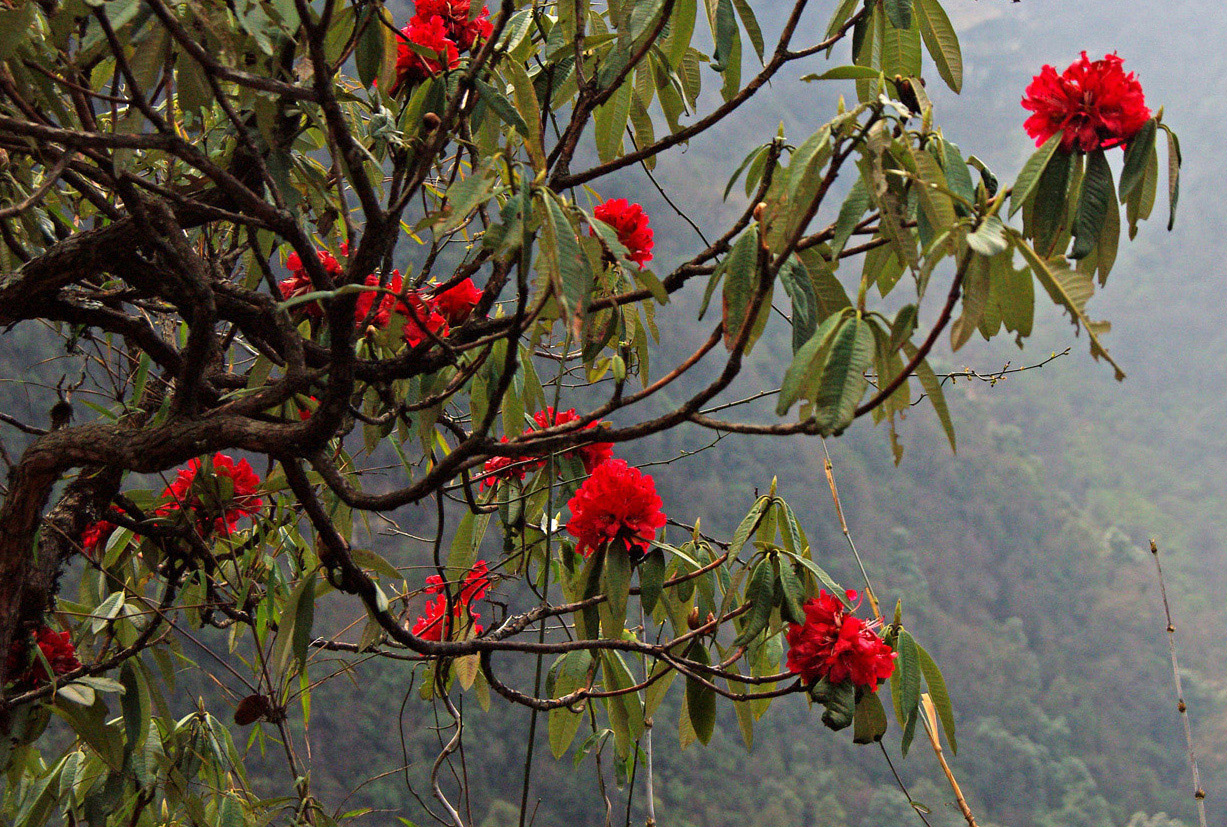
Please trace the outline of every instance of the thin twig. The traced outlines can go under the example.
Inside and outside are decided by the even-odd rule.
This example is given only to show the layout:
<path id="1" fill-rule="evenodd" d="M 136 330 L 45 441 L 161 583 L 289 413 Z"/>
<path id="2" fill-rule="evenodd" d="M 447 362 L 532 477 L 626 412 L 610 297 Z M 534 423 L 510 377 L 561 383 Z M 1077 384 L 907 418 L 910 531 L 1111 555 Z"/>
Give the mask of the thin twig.
<path id="1" fill-rule="evenodd" d="M 1155 564 L 1167 624 L 1166 629 L 1175 687 L 1178 701 L 1177 708 L 1181 716 L 1186 740 L 1187 755 L 1191 771 L 1194 788 L 1194 796 L 1198 812 L 1200 827 L 1207 826 L 1204 803 L 1205 792 L 1201 785 L 1199 771 L 1195 755 L 1189 716 L 1187 712 L 1187 705 L 1183 697 L 1182 685 L 1179 671 L 1175 638 L 1175 628 L 1167 595 L 1156 541 L 1151 539 L 1150 548 Z"/>

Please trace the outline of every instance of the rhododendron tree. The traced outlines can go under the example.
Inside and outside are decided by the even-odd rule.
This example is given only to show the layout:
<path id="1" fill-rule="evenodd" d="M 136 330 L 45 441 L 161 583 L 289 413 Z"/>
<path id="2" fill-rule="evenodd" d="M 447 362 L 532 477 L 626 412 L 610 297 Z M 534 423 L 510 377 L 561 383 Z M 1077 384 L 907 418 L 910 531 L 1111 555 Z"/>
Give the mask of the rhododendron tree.
<path id="1" fill-rule="evenodd" d="M 0 509 L 0 762 L 9 781 L 0 804 L 7 824 L 333 823 L 361 817 L 321 791 L 310 750 L 312 701 L 376 661 L 396 672 L 402 729 L 438 733 L 425 793 L 411 783 L 400 817 L 468 827 L 490 802 L 462 765 L 471 716 L 528 709 L 517 824 L 529 822 L 539 730 L 556 758 L 590 763 L 601 782 L 628 780 L 627 801 L 654 822 L 653 755 L 712 738 L 721 709 L 734 714 L 747 745 L 772 703 L 812 702 L 828 727 L 908 752 L 917 728 L 955 748 L 954 711 L 939 667 L 910 630 L 907 599 L 888 617 L 866 575 L 859 596 L 831 578 L 832 550 L 811 545 L 805 529 L 825 517 L 793 511 L 767 469 L 736 530 L 714 532 L 702 498 L 661 497 L 695 459 L 644 456 L 652 437 L 683 427 L 721 439 L 837 437 L 859 419 L 881 423 L 898 462 L 905 417 L 936 416 L 953 448 L 956 433 L 932 356 L 1004 334 L 1025 346 L 1037 312 L 1066 312 L 1097 358 L 1113 361 L 1086 304 L 1112 271 L 1124 224 L 1133 239 L 1166 180 L 1171 227 L 1179 190 L 1180 144 L 1122 54 L 1037 70 L 1016 125 L 1039 145 L 1017 171 L 994 170 L 949 139 L 925 88 L 965 82 L 957 36 L 938 0 L 796 1 L 775 33 L 759 25 L 753 3 L 643 0 L 612 4 L 419 0 L 408 17 L 366 0 L 170 4 L 162 0 L 0 0 L 0 192 L 0 272 L 0 327 L 32 320 L 64 335 L 74 367 L 45 426 L 3 418 L 3 457 L 12 459 Z M 726 214 L 705 216 L 699 244 L 676 237 L 646 177 L 690 143 L 741 119 L 737 134 L 755 136 L 742 164 L 709 183 L 729 201 Z M 746 114 L 749 100 L 825 55 L 832 68 L 800 78 L 839 93 L 796 135 Z M 255 747 L 289 771 L 248 783 Z M 753 394 L 735 386 L 754 347 L 758 349 Z M 201 698 L 172 688 L 179 669 L 192 671 Z M 402 767 L 370 766 L 370 778 L 399 777 Z M 368 729 L 396 731 L 395 712 Z M 1119 148 L 1119 183 L 1107 158 Z"/>

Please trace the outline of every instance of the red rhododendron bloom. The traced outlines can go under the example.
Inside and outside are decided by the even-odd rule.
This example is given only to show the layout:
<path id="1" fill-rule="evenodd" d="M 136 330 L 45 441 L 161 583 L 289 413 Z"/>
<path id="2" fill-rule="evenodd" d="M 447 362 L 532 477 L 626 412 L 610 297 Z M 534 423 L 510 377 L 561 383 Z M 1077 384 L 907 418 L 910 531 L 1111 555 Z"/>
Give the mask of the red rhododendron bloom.
<path id="1" fill-rule="evenodd" d="M 649 227 L 649 218 L 639 204 L 631 204 L 626 199 L 620 198 L 607 201 L 597 206 L 594 211 L 595 217 L 616 229 L 618 239 L 628 250 L 626 258 L 641 266 L 652 260 L 653 232 Z"/>
<path id="2" fill-rule="evenodd" d="M 100 551 L 105 548 L 110 537 L 118 526 L 104 518 L 88 526 L 82 533 L 80 542 L 84 553 L 92 558 Z"/>
<path id="3" fill-rule="evenodd" d="M 475 623 L 482 616 L 473 610 L 472 604 L 484 596 L 490 584 L 488 573 L 488 565 L 485 560 L 480 560 L 465 574 L 460 587 L 459 594 L 453 594 L 453 616 L 458 619 L 462 617 L 462 612 L 467 611 L 470 618 L 474 622 L 474 633 L 479 636 L 484 629 L 481 625 Z M 413 634 L 428 640 L 438 641 L 442 639 L 445 626 L 444 621 L 447 605 L 447 597 L 443 592 L 443 580 L 437 574 L 426 578 L 426 593 L 437 595 L 435 599 L 427 602 L 423 615 L 419 616 L 411 630 Z M 458 627 L 459 623 L 453 623 L 453 630 Z"/>
<path id="4" fill-rule="evenodd" d="M 590 474 L 599 466 L 612 457 L 613 443 L 601 442 L 582 445 L 561 455 L 565 457 L 571 457 L 578 456 L 584 464 L 585 471 Z M 568 423 L 580 419 L 573 408 L 555 415 L 554 408 L 548 406 L 544 410 L 536 412 L 533 417 L 539 429 L 543 429 Z M 584 430 L 597 427 L 600 423 L 595 421 L 583 427 Z"/>
<path id="5" fill-rule="evenodd" d="M 442 19 L 449 39 L 455 42 L 460 51 L 467 51 L 473 48 L 478 41 L 488 38 L 492 32 L 492 25 L 488 19 L 489 11 L 484 5 L 476 16 L 471 18 L 471 0 L 418 0 L 415 6 L 415 20 L 427 21 L 436 15 Z"/>
<path id="6" fill-rule="evenodd" d="M 315 290 L 298 254 L 294 252 L 287 257 L 286 266 L 292 275 L 278 283 L 283 301 Z M 328 250 L 318 250 L 317 256 L 327 272 L 334 278 L 341 275 L 343 267 Z M 318 302 L 313 302 L 302 308 L 311 318 L 321 318 L 323 314 L 323 306 Z M 348 255 L 348 243 L 342 243 L 341 250 L 343 255 Z"/>
<path id="7" fill-rule="evenodd" d="M 527 472 L 541 466 L 539 461 L 532 458 L 518 457 L 494 456 L 483 465 L 483 476 L 480 481 L 479 490 L 483 491 L 494 487 L 501 481 L 513 479 L 522 482 Z M 508 440 L 505 436 L 500 441 L 507 444 Z"/>
<path id="8" fill-rule="evenodd" d="M 448 37 L 448 30 L 442 16 L 436 14 L 426 18 L 419 14 L 403 29 L 398 39 L 397 88 L 417 83 L 445 70 L 455 68 L 460 64 L 457 44 Z M 426 54 L 419 53 L 410 44 L 421 48 Z"/>
<path id="9" fill-rule="evenodd" d="M 864 621 L 848 612 L 846 605 L 834 595 L 828 594 L 823 589 L 818 598 L 808 600 L 804 606 L 806 620 L 805 624 L 789 624 L 788 637 L 787 669 L 811 683 L 825 677 L 833 685 L 849 680 L 872 691 L 893 672 L 895 653 Z M 857 593 L 853 590 L 847 590 L 848 601 L 856 601 Z"/>
<path id="10" fill-rule="evenodd" d="M 201 532 L 206 533 L 208 526 L 207 520 L 211 518 L 216 531 L 228 533 L 235 530 L 239 517 L 256 514 L 264 502 L 255 493 L 261 481 L 245 458 L 236 462 L 228 455 L 217 453 L 210 459 L 212 474 L 200 475 L 203 464 L 199 458 L 190 461 L 187 468 L 179 471 L 177 477 L 161 495 L 169 501 L 156 509 L 155 513 L 162 516 L 170 515 L 182 509 L 193 511 L 201 522 Z M 228 482 L 223 486 L 222 477 Z"/>
<path id="11" fill-rule="evenodd" d="M 618 459 L 611 459 L 597 467 L 567 504 L 572 515 L 566 529 L 578 539 L 576 551 L 586 557 L 606 543 L 617 541 L 623 543 L 634 562 L 642 558 L 656 535 L 656 531 L 667 523 L 662 501 L 657 494 L 652 477 Z"/>
<path id="12" fill-rule="evenodd" d="M 388 326 L 393 308 L 397 305 L 396 297 L 387 292 L 363 291 L 359 293 L 355 307 L 355 321 L 357 325 L 367 324 L 368 315 L 374 305 L 375 311 L 368 324 L 381 328 Z M 394 270 L 384 289 L 400 294 L 403 287 L 403 279 L 398 269 Z M 364 284 L 369 287 L 379 287 L 380 277 L 372 273 L 365 278 Z"/>
<path id="13" fill-rule="evenodd" d="M 434 309 L 447 319 L 449 325 L 459 325 L 465 322 L 482 296 L 482 291 L 476 287 L 471 278 L 468 278 L 448 289 L 436 294 L 431 300 L 431 304 Z"/>
<path id="14" fill-rule="evenodd" d="M 411 348 L 416 347 L 424 341 L 430 341 L 426 331 L 438 338 L 445 338 L 450 331 L 447 319 L 417 294 L 411 292 L 408 296 L 408 306 L 401 302 L 401 311 L 408 318 L 402 329 L 402 337 Z"/>
<path id="15" fill-rule="evenodd" d="M 80 668 L 82 664 L 77 659 L 69 631 L 57 632 L 44 625 L 35 634 L 33 642 L 41 652 L 41 658 L 29 652 L 25 643 L 14 641 L 10 648 L 7 660 L 7 671 L 11 679 L 20 687 L 31 688 L 50 681 L 51 677 L 46 670 L 48 664 L 54 677 L 61 676 Z"/>
<path id="16" fill-rule="evenodd" d="M 1130 140 L 1150 117 L 1150 111 L 1145 105 L 1142 87 L 1132 72 L 1125 74 L 1121 58 L 1112 53 L 1100 60 L 1090 61 L 1085 52 L 1059 76 L 1054 67 L 1046 64 L 1025 91 L 1022 107 L 1034 113 L 1024 123 L 1026 131 L 1041 145 L 1058 132 L 1062 132 L 1061 148 L 1068 153 L 1077 149 L 1085 152 L 1122 145 Z"/>

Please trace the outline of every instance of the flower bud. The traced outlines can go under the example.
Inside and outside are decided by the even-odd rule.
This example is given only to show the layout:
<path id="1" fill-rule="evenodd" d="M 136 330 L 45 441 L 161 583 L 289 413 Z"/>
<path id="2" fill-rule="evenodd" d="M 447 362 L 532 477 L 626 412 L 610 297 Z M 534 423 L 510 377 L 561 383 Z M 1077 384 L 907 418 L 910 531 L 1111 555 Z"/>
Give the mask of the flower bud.
<path id="1" fill-rule="evenodd" d="M 369 325 L 366 329 L 365 333 L 365 337 L 369 340 L 373 340 L 376 336 L 380 330 L 374 325 Z"/>
<path id="2" fill-rule="evenodd" d="M 692 632 L 702 627 L 702 622 L 699 608 L 696 606 L 691 611 L 687 619 L 688 627 Z"/>
<path id="3" fill-rule="evenodd" d="M 427 132 L 433 132 L 440 126 L 441 120 L 438 115 L 432 112 L 428 112 L 423 117 L 423 124 Z"/>

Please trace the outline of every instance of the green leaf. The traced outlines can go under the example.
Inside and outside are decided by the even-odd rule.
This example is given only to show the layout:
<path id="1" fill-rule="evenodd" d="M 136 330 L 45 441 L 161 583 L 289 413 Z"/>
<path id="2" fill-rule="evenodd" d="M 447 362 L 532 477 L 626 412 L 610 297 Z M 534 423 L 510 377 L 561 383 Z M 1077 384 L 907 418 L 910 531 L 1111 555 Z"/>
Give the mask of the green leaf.
<path id="1" fill-rule="evenodd" d="M 733 0 L 734 5 L 759 60 L 760 64 L 764 62 L 765 50 L 764 39 L 759 25 L 751 5 L 745 0 Z"/>
<path id="2" fill-rule="evenodd" d="M 385 559 L 371 550 L 354 548 L 350 552 L 355 562 L 364 568 L 368 568 L 389 579 L 395 581 L 403 579 L 403 575 Z"/>
<path id="3" fill-rule="evenodd" d="M 618 755 L 625 756 L 629 754 L 631 743 L 635 741 L 642 735 L 644 727 L 643 706 L 637 693 L 628 692 L 606 699 L 610 720 L 618 745 Z M 619 652 L 604 649 L 601 653 L 606 690 L 612 691 L 628 689 L 636 684 Z"/>
<path id="4" fill-rule="evenodd" d="M 909 78 L 921 76 L 921 34 L 914 20 L 909 20 L 909 27 L 886 26 L 882 42 L 882 56 L 881 67 L 888 79 L 898 75 Z M 887 2 L 888 16 L 891 3 Z"/>
<path id="5" fill-rule="evenodd" d="M 913 9 L 926 47 L 941 77 L 952 90 L 957 93 L 961 91 L 963 80 L 963 65 L 961 51 L 956 33 L 946 13 L 938 0 L 915 0 Z"/>
<path id="6" fill-rule="evenodd" d="M 623 150 L 623 138 L 629 118 L 633 88 L 629 81 L 624 81 L 603 105 L 596 108 L 593 118 L 596 144 L 599 158 L 602 162 L 607 162 L 621 155 Z"/>
<path id="7" fill-rule="evenodd" d="M 150 696 L 143 670 L 136 659 L 129 659 L 123 663 L 120 672 L 120 681 L 124 690 L 121 702 L 127 746 L 129 750 L 135 749 L 146 734 L 150 721 Z"/>
<path id="8" fill-rule="evenodd" d="M 966 236 L 967 245 L 973 250 L 986 258 L 990 258 L 1008 249 L 1009 243 L 1006 237 L 1004 224 L 995 214 L 986 218 L 975 231 Z"/>
<path id="9" fill-rule="evenodd" d="M 952 706 L 943 677 L 934 660 L 924 648 L 917 644 L 917 651 L 921 670 L 931 698 L 953 753 L 957 755 L 957 741 L 955 735 L 955 724 Z"/>
<path id="10" fill-rule="evenodd" d="M 1063 258 L 1058 257 L 1049 262 L 1041 258 L 1028 243 L 1010 231 L 1015 248 L 1023 255 L 1036 279 L 1045 287 L 1053 301 L 1068 310 L 1074 325 L 1084 327 L 1088 333 L 1091 354 L 1095 359 L 1103 358 L 1115 369 L 1115 378 L 1119 381 L 1125 379 L 1125 373 L 1110 356 L 1097 335 L 1105 329 L 1103 324 L 1091 321 L 1085 311 L 1086 302 L 1095 291 L 1091 276 L 1065 267 Z"/>
<path id="11" fill-rule="evenodd" d="M 831 243 L 833 257 L 837 257 L 842 251 L 856 226 L 873 204 L 873 200 L 863 177 L 858 177 L 854 182 L 842 205 L 834 226 L 834 233 Z"/>
<path id="12" fill-rule="evenodd" d="M 27 0 L 17 8 L 0 10 L 0 63 L 9 58 L 15 50 L 26 38 L 29 27 L 35 20 L 35 12 L 36 8 L 34 0 Z"/>
<path id="13" fill-rule="evenodd" d="M 850 19 L 857 6 L 862 0 L 843 0 L 835 10 L 828 24 L 824 39 L 829 39 Z"/>
<path id="14" fill-rule="evenodd" d="M 539 173 L 545 170 L 546 162 L 541 139 L 541 110 L 533 84 L 526 71 L 517 60 L 504 61 L 501 65 L 510 77 L 513 89 L 513 95 L 517 111 L 529 131 L 525 143 L 532 161 L 533 169 Z"/>
<path id="15" fill-rule="evenodd" d="M 759 497 L 733 534 L 728 551 L 729 560 L 735 560 L 751 534 L 754 532 L 771 502 L 768 497 Z"/>
<path id="16" fill-rule="evenodd" d="M 869 324 L 859 317 L 849 317 L 835 335 L 814 402 L 819 432 L 825 435 L 838 435 L 851 423 L 857 405 L 863 396 L 868 383 L 864 373 L 872 364 L 875 348 L 875 340 Z"/>
<path id="17" fill-rule="evenodd" d="M 854 729 L 853 742 L 857 744 L 866 744 L 880 741 L 886 732 L 888 725 L 887 717 L 880 699 L 876 691 L 866 691 L 856 705 L 853 720 Z"/>
<path id="18" fill-rule="evenodd" d="M 1073 182 L 1081 166 L 1081 159 L 1076 164 L 1071 154 L 1059 152 L 1051 160 L 1043 172 L 1037 185 L 1031 210 L 1027 214 L 1030 235 L 1039 249 L 1055 253 L 1058 240 L 1065 228 L 1069 197 Z"/>
<path id="19" fill-rule="evenodd" d="M 371 5 L 359 20 L 360 31 L 355 48 L 354 56 L 359 79 L 365 87 L 370 87 L 375 80 L 379 78 L 384 58 L 384 49 L 385 39 L 382 31 L 383 27 L 379 13 L 380 5 Z"/>
<path id="20" fill-rule="evenodd" d="M 822 692 L 822 701 L 825 708 L 821 721 L 829 728 L 837 731 L 845 728 L 853 723 L 855 713 L 856 695 L 855 685 L 850 680 L 846 680 L 834 686 L 828 683 Z M 827 679 L 823 678 L 820 684 L 826 683 Z M 817 684 L 811 694 L 818 689 Z"/>
<path id="21" fill-rule="evenodd" d="M 750 606 L 742 631 L 733 641 L 733 646 L 745 646 L 766 628 L 770 620 L 774 602 L 776 583 L 775 573 L 770 560 L 764 557 L 756 566 L 750 576 L 745 593 L 745 600 Z"/>
<path id="22" fill-rule="evenodd" d="M 548 690 L 551 698 L 564 697 L 588 685 L 588 676 L 592 663 L 592 655 L 584 649 L 566 653 L 558 658 L 550 670 L 550 675 L 553 679 Z M 556 760 L 566 753 L 584 717 L 583 712 L 574 712 L 567 708 L 561 707 L 548 711 L 548 734 L 551 751 Z"/>
<path id="23" fill-rule="evenodd" d="M 805 590 L 801 579 L 797 574 L 793 563 L 788 558 L 779 558 L 778 560 L 782 598 L 780 605 L 782 617 L 788 622 L 800 624 L 805 623 L 805 615 L 803 607 L 806 597 Z"/>
<path id="24" fill-rule="evenodd" d="M 777 275 L 790 299 L 792 307 L 791 319 L 792 325 L 792 347 L 794 354 L 812 337 L 817 328 L 818 320 L 818 301 L 808 272 L 801 260 L 794 254 L 780 267 Z"/>
<path id="25" fill-rule="evenodd" d="M 1157 133 L 1157 121 L 1152 117 L 1130 141 L 1125 153 L 1119 188 L 1119 201 L 1124 204 L 1136 188 L 1144 180 L 1147 164 L 1155 146 Z"/>
<path id="26" fill-rule="evenodd" d="M 594 277 L 588 258 L 583 251 L 573 227 L 558 196 L 549 190 L 541 193 L 543 243 L 541 252 L 550 264 L 550 273 L 556 296 L 568 317 L 583 314 L 593 289 Z"/>
<path id="27" fill-rule="evenodd" d="M 912 21 L 912 0 L 885 0 L 884 4 L 887 18 L 893 27 L 904 30 L 910 29 Z"/>
<path id="28" fill-rule="evenodd" d="M 649 676 L 661 675 L 651 682 L 645 690 L 645 704 L 644 708 L 645 718 L 652 718 L 667 694 L 668 690 L 678 673 L 675 669 L 662 660 L 657 660 Z"/>
<path id="29" fill-rule="evenodd" d="M 727 349 L 732 350 L 744 325 L 748 323 L 746 314 L 757 287 L 758 277 L 757 264 L 758 260 L 757 229 L 752 227 L 743 232 L 723 264 L 724 275 L 723 300 L 724 342 Z M 770 303 L 765 300 L 759 308 L 759 315 L 769 313 Z M 753 343 L 753 337 L 746 342 L 745 348 L 748 353 Z"/>
<path id="30" fill-rule="evenodd" d="M 716 713 L 716 694 L 709 686 L 687 675 L 686 684 L 686 701 L 689 720 L 699 741 L 705 745 L 709 742 L 714 729 Z M 706 649 L 699 640 L 694 640 L 687 650 L 686 658 L 705 665 L 711 663 Z"/>
<path id="31" fill-rule="evenodd" d="M 605 564 L 602 571 L 602 590 L 607 598 L 599 607 L 601 623 L 604 627 L 604 634 L 607 638 L 620 639 L 624 631 L 631 580 L 632 569 L 627 549 L 622 543 L 612 542 L 607 545 Z"/>
<path id="32" fill-rule="evenodd" d="M 499 118 L 512 127 L 523 137 L 527 139 L 531 137 L 529 129 L 524 120 L 508 98 L 495 87 L 479 79 L 474 79 L 474 84 L 481 101 L 497 114 Z"/>
<path id="33" fill-rule="evenodd" d="M 732 0 L 718 0 L 715 15 L 714 42 L 715 47 L 710 65 L 717 72 L 723 73 L 728 69 L 734 48 L 734 41 L 739 38 L 734 9 Z"/>
<path id="34" fill-rule="evenodd" d="M 1084 258 L 1092 252 L 1104 226 L 1108 209 L 1116 209 L 1115 189 L 1111 170 L 1103 150 L 1097 149 L 1088 155 L 1088 165 L 1083 181 L 1075 221 L 1075 241 L 1071 256 L 1075 260 Z"/>
<path id="35" fill-rule="evenodd" d="M 638 568 L 640 588 L 640 600 L 645 613 L 651 614 L 654 610 L 663 588 L 666 567 L 663 550 L 655 548 L 644 557 Z"/>
<path id="36" fill-rule="evenodd" d="M 922 677 L 917 644 L 908 631 L 900 629 L 896 644 L 898 655 L 896 666 L 900 673 L 899 696 L 899 710 L 905 718 L 911 715 L 918 706 L 920 698 L 920 682 Z"/>
<path id="37" fill-rule="evenodd" d="M 785 374 L 777 401 L 776 414 L 783 417 L 802 394 L 810 377 L 819 369 L 834 338 L 846 317 L 841 313 L 829 315 L 817 329 L 812 337 L 798 350 Z"/>
<path id="38" fill-rule="evenodd" d="M 876 80 L 882 76 L 882 71 L 868 66 L 847 65 L 833 68 L 819 74 L 815 73 L 804 75 L 799 79 L 808 82 L 827 80 Z"/>
<path id="39" fill-rule="evenodd" d="M 922 360 L 916 367 L 915 374 L 938 416 L 953 451 L 957 451 L 957 444 L 955 432 L 943 391 L 939 380 L 926 360 Z M 917 352 L 915 346 L 908 342 L 901 346 L 910 359 L 914 358 Z"/>
<path id="40" fill-rule="evenodd" d="M 1047 140 L 1027 161 L 1022 168 L 1014 184 L 1010 197 L 1010 206 L 1009 215 L 1013 216 L 1031 197 L 1049 163 L 1056 153 L 1061 141 L 1061 133 L 1057 133 Z"/>
<path id="41" fill-rule="evenodd" d="M 955 201 L 955 208 L 962 215 L 968 215 L 976 200 L 975 189 L 967 162 L 965 162 L 958 146 L 950 141 L 939 139 L 942 152 L 942 165 L 951 194 L 962 201 Z M 1001 221 L 994 214 L 992 220 Z"/>
<path id="42" fill-rule="evenodd" d="M 1180 180 L 1180 170 L 1182 162 L 1182 156 L 1178 137 L 1175 132 L 1165 126 L 1168 142 L 1168 189 L 1170 210 L 1167 228 L 1169 232 L 1173 229 L 1174 225 L 1179 194 Z"/>

